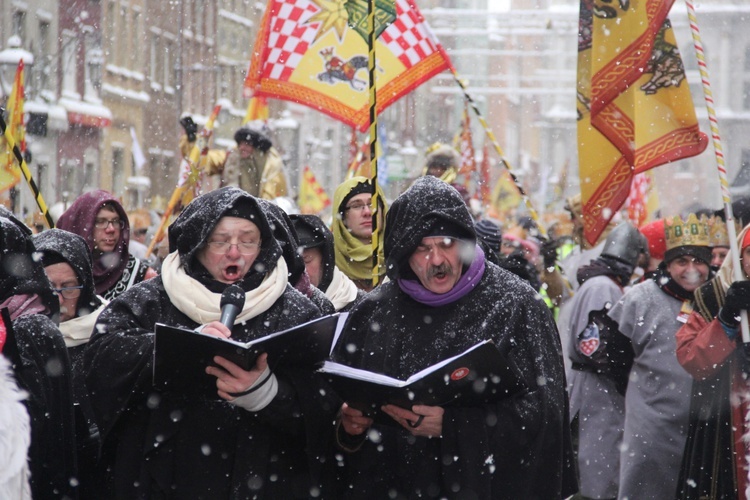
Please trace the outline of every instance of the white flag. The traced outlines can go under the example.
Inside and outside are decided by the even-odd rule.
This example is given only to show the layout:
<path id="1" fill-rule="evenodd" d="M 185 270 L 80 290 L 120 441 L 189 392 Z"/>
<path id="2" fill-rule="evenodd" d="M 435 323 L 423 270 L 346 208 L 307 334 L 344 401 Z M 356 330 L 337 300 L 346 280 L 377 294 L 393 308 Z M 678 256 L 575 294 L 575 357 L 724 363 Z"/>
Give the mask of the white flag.
<path id="1" fill-rule="evenodd" d="M 135 129 L 131 126 L 130 132 L 133 144 L 132 145 L 132 153 L 136 171 L 138 174 L 142 173 L 143 167 L 147 161 L 139 144 L 137 138 Z"/>

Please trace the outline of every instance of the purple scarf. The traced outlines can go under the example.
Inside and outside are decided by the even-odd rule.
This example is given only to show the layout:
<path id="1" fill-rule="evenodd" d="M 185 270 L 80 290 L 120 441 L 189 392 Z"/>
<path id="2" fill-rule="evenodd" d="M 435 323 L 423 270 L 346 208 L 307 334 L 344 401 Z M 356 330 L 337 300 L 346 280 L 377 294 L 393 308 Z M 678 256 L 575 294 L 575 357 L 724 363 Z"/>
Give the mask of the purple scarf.
<path id="1" fill-rule="evenodd" d="M 398 279 L 397 282 L 402 291 L 418 302 L 427 305 L 435 307 L 442 306 L 456 301 L 468 294 L 479 282 L 485 271 L 485 256 L 481 248 L 477 245 L 475 249 L 475 257 L 468 269 L 449 292 L 442 294 L 435 293 L 428 290 L 417 280 L 410 280 Z"/>

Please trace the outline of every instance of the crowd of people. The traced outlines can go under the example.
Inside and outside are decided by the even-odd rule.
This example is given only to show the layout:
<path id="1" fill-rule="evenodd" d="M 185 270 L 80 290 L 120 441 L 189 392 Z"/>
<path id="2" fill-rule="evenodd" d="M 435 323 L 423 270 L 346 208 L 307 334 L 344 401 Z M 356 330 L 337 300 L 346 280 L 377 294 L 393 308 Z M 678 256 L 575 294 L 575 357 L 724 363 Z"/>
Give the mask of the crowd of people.
<path id="1" fill-rule="evenodd" d="M 262 132 L 247 128 L 237 132 L 238 151 L 209 164 L 227 178 L 224 186 L 199 196 L 181 210 L 167 230 L 168 251 L 156 259 L 143 252 L 155 223 L 146 214 L 127 213 L 118 199 L 102 189 L 82 194 L 59 216 L 56 228 L 35 234 L 8 210 L 0 209 L 0 498 L 267 498 L 655 499 L 674 498 L 747 498 L 748 361 L 740 332 L 740 312 L 750 307 L 750 229 L 738 234 L 742 279 L 736 279 L 722 214 L 673 214 L 639 228 L 616 218 L 593 246 L 583 239 L 580 196 L 568 200 L 572 234 L 551 230 L 545 239 L 533 219 L 501 220 L 476 214 L 455 177 L 460 159 L 453 148 L 438 145 L 427 154 L 424 174 L 390 204 L 366 176 L 347 179 L 335 190 L 330 224 L 316 215 L 290 213 L 264 195 L 264 185 L 278 181 L 278 155 Z M 244 343 L 336 312 L 349 314 L 330 355 L 332 361 L 403 380 L 484 340 L 493 343 L 523 383 L 524 391 L 477 405 L 383 405 L 379 418 L 343 400 L 322 376 L 309 367 L 271 363 L 263 353 L 249 370 L 218 355 L 204 370 L 214 385 L 209 394 L 165 388 L 153 382 L 156 323 Z M 232 284 L 244 291 L 244 304 L 229 324 L 222 314 L 222 293 Z M 196 139 L 186 121 L 186 146 Z"/>

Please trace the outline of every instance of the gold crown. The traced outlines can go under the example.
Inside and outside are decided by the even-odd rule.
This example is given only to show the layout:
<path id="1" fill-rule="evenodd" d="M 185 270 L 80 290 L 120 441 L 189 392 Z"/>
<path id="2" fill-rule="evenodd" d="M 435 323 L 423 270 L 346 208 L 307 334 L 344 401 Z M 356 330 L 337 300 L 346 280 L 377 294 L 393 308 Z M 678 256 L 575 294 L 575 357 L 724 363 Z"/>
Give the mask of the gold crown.
<path id="1" fill-rule="evenodd" d="M 726 223 L 719 217 L 713 216 L 709 221 L 709 245 L 713 247 L 720 246 L 728 247 L 730 246 L 728 233 Z"/>
<path id="2" fill-rule="evenodd" d="M 709 219 L 703 214 L 699 220 L 692 212 L 684 222 L 679 215 L 671 219 L 665 218 L 665 228 L 666 250 L 669 250 L 683 246 L 710 246 L 709 223 Z"/>

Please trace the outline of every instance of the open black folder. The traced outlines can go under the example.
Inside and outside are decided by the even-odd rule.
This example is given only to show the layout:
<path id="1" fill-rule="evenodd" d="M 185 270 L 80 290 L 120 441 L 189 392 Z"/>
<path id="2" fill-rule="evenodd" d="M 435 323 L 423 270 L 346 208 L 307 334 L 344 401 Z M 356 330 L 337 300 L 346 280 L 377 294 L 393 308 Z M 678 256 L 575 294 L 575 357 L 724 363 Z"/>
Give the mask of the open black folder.
<path id="1" fill-rule="evenodd" d="M 319 371 L 341 398 L 351 406 L 384 423 L 393 423 L 392 419 L 378 410 L 382 405 L 393 404 L 408 409 L 417 404 L 436 406 L 477 406 L 495 402 L 524 391 L 527 387 L 520 376 L 490 340 L 484 340 L 458 355 L 440 362 L 412 375 L 406 380 L 399 380 L 385 375 L 351 367 L 327 360 Z"/>
<path id="2" fill-rule="evenodd" d="M 295 365 L 309 367 L 312 373 L 315 366 L 328 357 L 335 338 L 343 326 L 346 315 L 338 313 L 321 317 L 306 323 L 247 342 L 240 342 L 157 323 L 155 329 L 153 380 L 154 386 L 163 390 L 202 394 L 211 398 L 217 398 L 216 378 L 205 373 L 205 368 L 213 363 L 213 356 L 220 356 L 231 361 L 246 370 L 252 369 L 260 353 L 268 353 L 268 362 L 271 369 L 280 365 Z"/>

